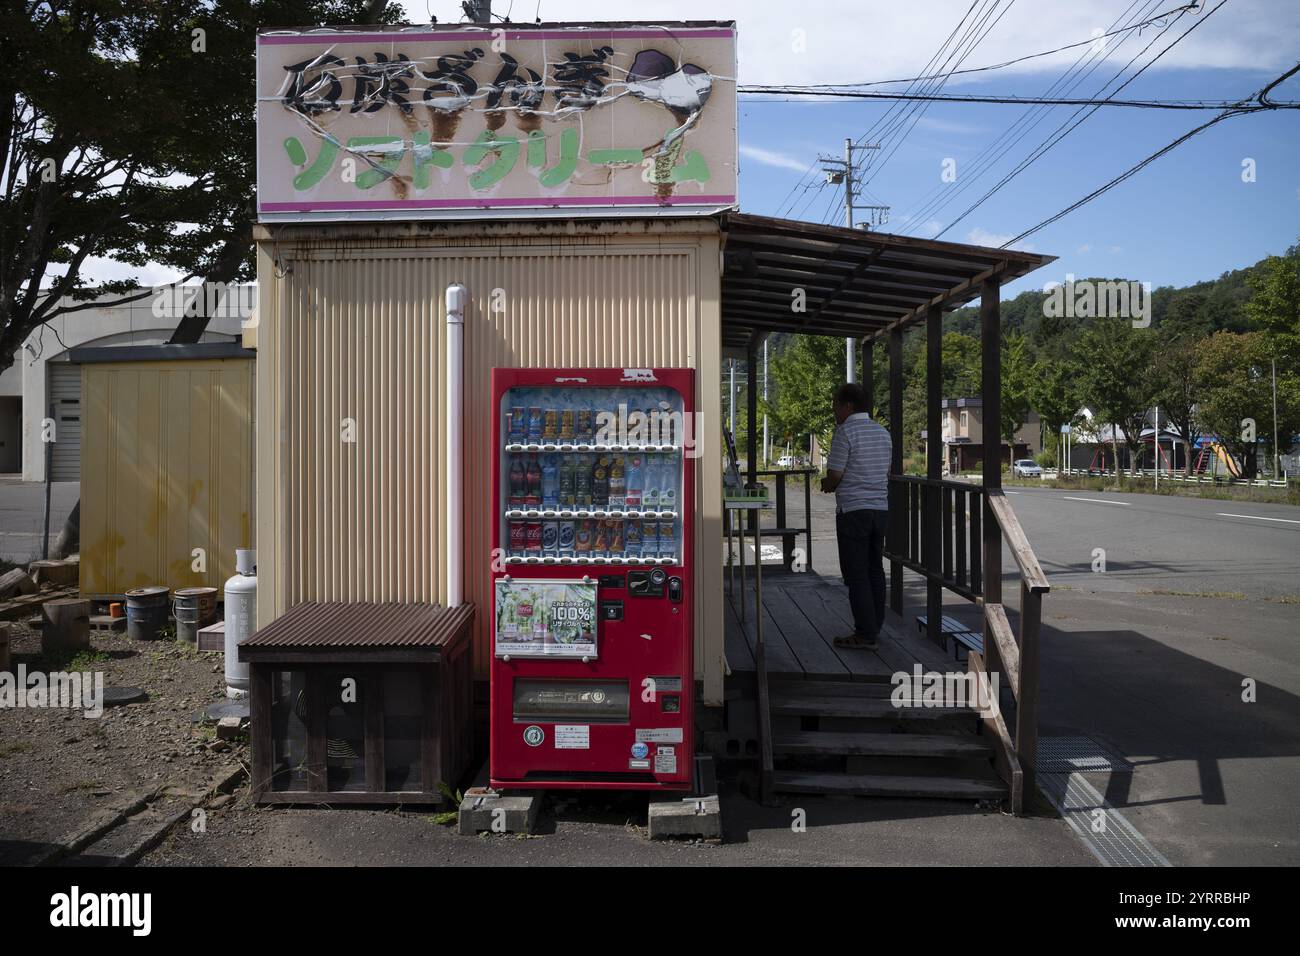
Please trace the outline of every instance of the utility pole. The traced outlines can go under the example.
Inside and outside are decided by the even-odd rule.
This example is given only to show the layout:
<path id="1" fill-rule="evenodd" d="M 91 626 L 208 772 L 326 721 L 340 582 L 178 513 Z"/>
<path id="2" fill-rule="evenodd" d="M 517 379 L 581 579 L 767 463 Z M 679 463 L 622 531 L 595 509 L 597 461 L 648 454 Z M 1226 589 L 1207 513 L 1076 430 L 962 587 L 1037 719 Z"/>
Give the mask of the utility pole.
<path id="1" fill-rule="evenodd" d="M 1280 472 L 1280 451 L 1278 440 L 1277 398 L 1276 383 L 1276 364 L 1275 359 L 1271 359 L 1272 381 L 1273 445 L 1274 450 L 1273 479 L 1278 480 Z"/>
<path id="2" fill-rule="evenodd" d="M 851 138 L 845 138 L 843 159 L 826 156 L 819 156 L 828 182 L 832 184 L 843 184 L 844 190 L 845 228 L 855 228 L 854 215 L 855 209 L 871 211 L 871 224 L 879 225 L 888 221 L 888 206 L 868 205 L 857 205 L 854 201 L 858 196 L 857 178 L 854 162 L 854 151 L 879 150 L 881 144 L 871 144 L 856 146 Z M 856 382 L 857 339 L 849 336 L 846 340 L 846 381 L 851 384 Z M 863 223 L 861 228 L 870 229 L 869 223 Z"/>

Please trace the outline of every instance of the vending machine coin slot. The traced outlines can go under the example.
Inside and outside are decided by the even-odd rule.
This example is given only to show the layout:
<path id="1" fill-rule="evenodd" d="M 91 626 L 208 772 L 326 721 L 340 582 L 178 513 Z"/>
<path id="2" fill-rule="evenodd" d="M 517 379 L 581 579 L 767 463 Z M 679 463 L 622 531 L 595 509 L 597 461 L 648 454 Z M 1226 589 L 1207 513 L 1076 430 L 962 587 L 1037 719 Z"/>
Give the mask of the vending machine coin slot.
<path id="1" fill-rule="evenodd" d="M 663 570 L 657 568 L 649 571 L 632 571 L 628 573 L 627 582 L 628 592 L 630 597 L 660 598 L 664 596 L 665 590 L 666 576 Z"/>

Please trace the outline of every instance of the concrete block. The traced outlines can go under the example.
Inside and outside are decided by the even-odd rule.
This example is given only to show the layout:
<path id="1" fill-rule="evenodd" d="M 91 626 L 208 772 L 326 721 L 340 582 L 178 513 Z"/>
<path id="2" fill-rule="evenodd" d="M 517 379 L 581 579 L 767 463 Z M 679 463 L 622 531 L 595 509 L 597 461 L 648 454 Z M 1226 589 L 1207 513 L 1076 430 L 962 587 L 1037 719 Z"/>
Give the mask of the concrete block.
<path id="1" fill-rule="evenodd" d="M 224 716 L 217 721 L 216 728 L 217 739 L 224 740 L 235 740 L 246 731 L 248 720 L 237 716 Z"/>
<path id="2" fill-rule="evenodd" d="M 225 621 L 220 621 L 202 628 L 197 633 L 197 651 L 224 652 L 225 646 Z"/>
<path id="3" fill-rule="evenodd" d="M 541 793 L 499 793 L 486 788 L 476 787 L 466 792 L 459 808 L 458 831 L 460 835 L 472 835 L 484 831 L 496 833 L 533 833 L 542 801 Z"/>
<path id="4" fill-rule="evenodd" d="M 695 837 L 707 839 L 722 839 L 720 803 L 717 795 L 686 798 L 679 801 L 650 802 L 648 810 L 649 835 L 652 840 L 670 837 Z"/>

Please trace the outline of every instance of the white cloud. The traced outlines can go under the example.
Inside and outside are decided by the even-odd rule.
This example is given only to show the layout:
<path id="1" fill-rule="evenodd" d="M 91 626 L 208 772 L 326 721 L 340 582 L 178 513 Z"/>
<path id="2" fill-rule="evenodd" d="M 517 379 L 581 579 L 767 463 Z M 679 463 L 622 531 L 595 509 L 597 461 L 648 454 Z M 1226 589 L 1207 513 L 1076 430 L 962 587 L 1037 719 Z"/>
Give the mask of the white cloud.
<path id="1" fill-rule="evenodd" d="M 664 0 L 616 9 L 586 0 L 547 0 L 540 9 L 548 22 L 636 19 L 640 21 L 735 20 L 738 28 L 740 81 L 749 84 L 841 83 L 911 77 L 921 70 L 970 6 L 969 0 L 929 0 L 923 3 L 889 3 L 884 0 L 808 0 L 795 6 L 770 0 L 714 0 L 702 7 L 697 0 Z M 1235 0 L 1153 65 L 1150 72 L 1196 68 L 1228 68 L 1277 73 L 1294 64 L 1294 51 L 1300 47 L 1300 18 L 1294 15 L 1293 3 L 1274 0 Z M 963 64 L 965 68 L 988 65 L 1090 38 L 1095 29 L 1107 30 L 1130 8 L 1130 0 L 1091 0 L 1087 2 L 1017 4 L 1011 7 Z M 461 19 L 460 4 L 451 0 L 405 0 L 408 17 L 413 23 L 427 22 L 430 12 L 445 23 Z M 1058 72 L 1078 60 L 1079 48 L 1019 64 L 993 75 Z M 1136 30 L 1111 58 L 1119 65 L 1147 44 L 1150 29 L 1137 36 Z M 1151 51 L 1156 52 L 1206 13 L 1187 14 Z M 806 32 L 806 53 L 793 51 L 793 30 Z"/>
<path id="2" fill-rule="evenodd" d="M 741 156 L 751 159 L 761 164 L 803 173 L 808 170 L 811 159 L 801 160 L 795 157 L 776 151 L 770 150 L 755 146 L 742 144 L 738 149 Z"/>
<path id="3" fill-rule="evenodd" d="M 1092 248 L 1091 244 L 1086 243 L 1079 246 L 1076 251 L 1079 254 L 1087 254 L 1091 252 Z"/>
<path id="4" fill-rule="evenodd" d="M 991 247 L 999 247 L 1010 240 L 1014 234 L 1000 234 L 991 232 L 981 227 L 976 227 L 968 232 L 967 237 L 968 242 L 977 245 Z"/>

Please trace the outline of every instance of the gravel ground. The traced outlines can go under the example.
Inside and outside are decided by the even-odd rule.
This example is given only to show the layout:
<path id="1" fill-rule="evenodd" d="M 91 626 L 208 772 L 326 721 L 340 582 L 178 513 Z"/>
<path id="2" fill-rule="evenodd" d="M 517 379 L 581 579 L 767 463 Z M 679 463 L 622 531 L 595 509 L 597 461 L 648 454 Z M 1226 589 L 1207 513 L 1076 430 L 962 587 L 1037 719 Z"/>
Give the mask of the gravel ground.
<path id="1" fill-rule="evenodd" d="M 222 655 L 196 652 L 190 645 L 173 641 L 137 642 L 120 633 L 92 631 L 92 651 L 65 663 L 41 660 L 39 632 L 22 624 L 11 624 L 13 667 L 25 663 L 29 671 L 69 670 L 103 672 L 105 688 L 135 686 L 147 692 L 144 702 L 106 709 L 100 718 L 85 717 L 80 709 L 32 708 L 0 709 L 0 864 L 19 864 L 45 847 L 79 832 L 106 809 L 123 803 L 133 794 L 165 786 L 188 790 L 202 786 L 219 768 L 245 758 L 245 744 L 217 741 L 212 727 L 195 724 L 192 718 L 208 704 L 225 699 Z"/>

